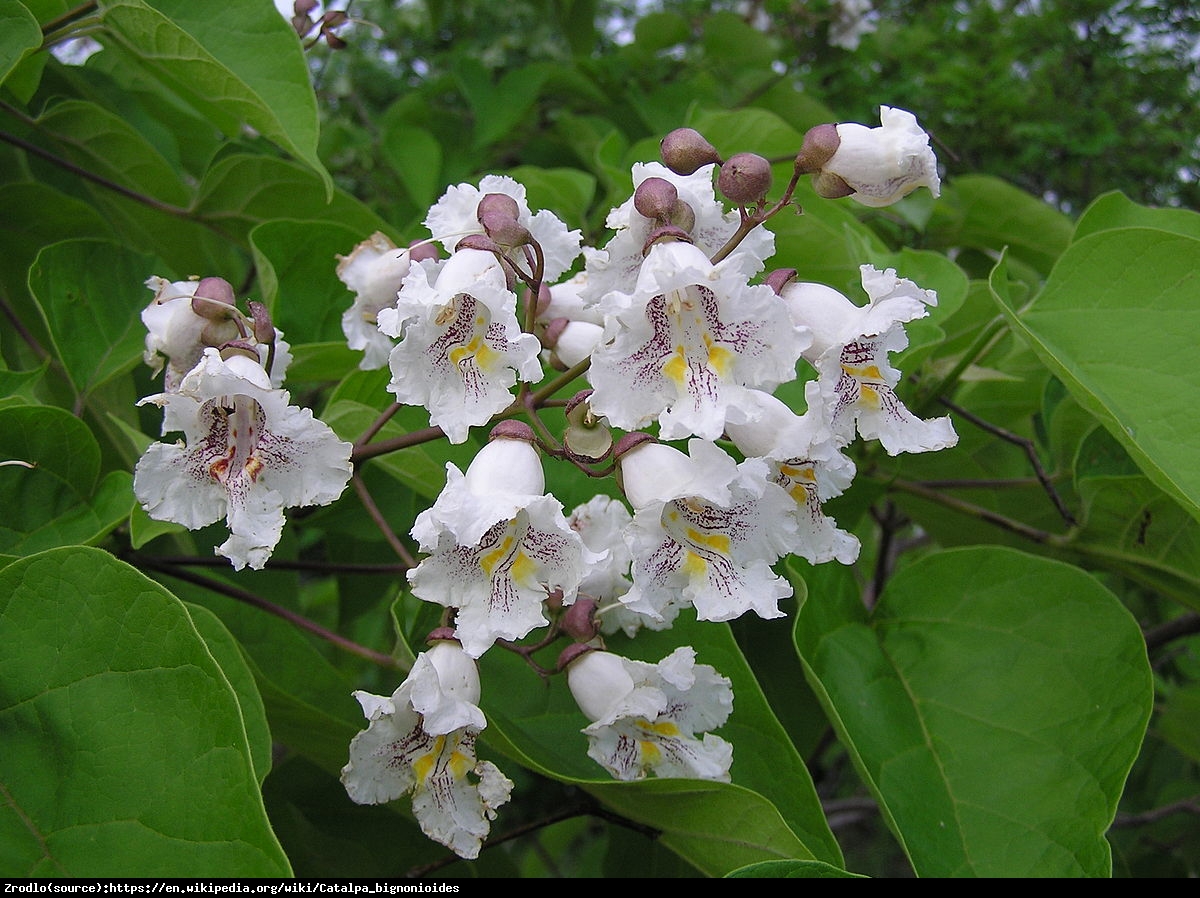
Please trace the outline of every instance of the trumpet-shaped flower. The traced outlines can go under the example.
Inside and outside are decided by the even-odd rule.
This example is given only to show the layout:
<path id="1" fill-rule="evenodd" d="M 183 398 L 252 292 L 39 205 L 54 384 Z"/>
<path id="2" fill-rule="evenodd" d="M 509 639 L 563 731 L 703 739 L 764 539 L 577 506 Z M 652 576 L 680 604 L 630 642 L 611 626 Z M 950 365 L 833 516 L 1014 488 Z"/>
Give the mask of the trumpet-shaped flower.
<path id="1" fill-rule="evenodd" d="M 350 798 L 358 804 L 381 804 L 411 793 L 414 815 L 425 834 L 467 860 L 477 857 L 499 807 L 509 800 L 513 784 L 492 763 L 476 759 L 475 740 L 487 723 L 478 705 L 480 686 L 476 663 L 454 642 L 440 641 L 418 656 L 408 677 L 390 697 L 354 692 L 370 725 L 351 740 L 348 762 L 340 776 Z"/>
<path id="2" fill-rule="evenodd" d="M 517 639 L 548 623 L 542 606 L 551 593 L 561 594 L 563 604 L 573 603 L 586 568 L 604 557 L 586 549 L 579 534 L 567 524 L 560 502 L 544 493 L 544 480 L 534 447 L 520 440 L 495 439 L 476 456 L 465 475 L 451 463 L 447 464 L 447 484 L 433 506 L 418 516 L 411 533 L 428 555 L 408 576 L 415 596 L 456 610 L 456 635 L 474 658 L 486 651 L 498 638 Z"/>
<path id="3" fill-rule="evenodd" d="M 338 277 L 349 290 L 355 293 L 355 300 L 342 316 L 342 328 L 350 348 L 365 352 L 358 366 L 365 371 L 385 367 L 394 344 L 378 328 L 378 314 L 381 310 L 395 306 L 399 289 L 412 264 L 411 249 L 397 247 L 383 232 L 376 232 L 356 245 L 348 256 L 339 256 L 336 271 Z"/>
<path id="4" fill-rule="evenodd" d="M 514 200 L 518 208 L 517 220 L 541 246 L 544 262 L 543 280 L 547 282 L 555 280 L 568 270 L 580 252 L 581 231 L 568 231 L 566 224 L 549 210 L 532 213 L 527 203 L 525 186 L 507 176 L 486 175 L 477 187 L 464 183 L 450 187 L 429 211 L 424 223 L 434 237 L 439 240 L 447 251 L 452 253 L 464 235 L 485 233 L 477 215 L 480 202 L 487 194 L 502 194 Z M 528 269 L 528 263 L 522 256 L 514 259 L 522 269 Z"/>
<path id="5" fill-rule="evenodd" d="M 930 147 L 928 134 L 919 126 L 914 114 L 902 109 L 880 106 L 881 127 L 872 128 L 856 123 L 839 123 L 836 128 L 840 143 L 834 154 L 822 167 L 822 172 L 837 175 L 852 192 L 850 197 L 863 205 L 878 207 L 890 205 L 920 187 L 927 187 L 936 198 L 940 192 L 940 182 L 935 155 Z"/>
<path id="6" fill-rule="evenodd" d="M 657 417 L 663 439 L 677 439 L 692 435 L 715 441 L 723 432 L 728 421 L 744 421 L 743 400 L 750 388 L 770 389 L 795 376 L 795 364 L 809 340 L 803 330 L 792 325 L 785 305 L 768 285 L 749 286 L 742 256 L 733 256 L 714 266 L 697 246 L 675 242 L 653 246 L 644 263 L 633 294 L 608 293 L 601 305 L 612 322 L 613 340 L 595 350 L 588 376 L 594 390 L 590 401 L 593 410 L 628 431 L 647 425 Z"/>
<path id="7" fill-rule="evenodd" d="M 656 664 L 634 661 L 601 650 L 586 651 L 567 664 L 568 685 L 579 707 L 591 722 L 583 731 L 589 740 L 588 754 L 617 780 L 638 780 L 652 773 L 660 778 L 698 778 L 728 782 L 732 757 L 732 745 L 707 731 L 723 725 L 731 712 L 733 699 L 730 681 L 708 665 L 695 663 L 695 649 L 684 645 Z"/>
<path id="8" fill-rule="evenodd" d="M 928 314 L 927 306 L 936 306 L 937 295 L 897 276 L 895 270 L 880 271 L 869 265 L 862 265 L 862 284 L 870 299 L 866 306 L 859 306 L 835 290 L 820 284 L 792 283 L 785 286 L 780 296 L 788 303 L 794 321 L 812 329 L 813 343 L 804 354 L 818 372 L 819 394 L 825 419 L 841 446 L 851 441 L 856 430 L 864 439 L 879 439 L 887 453 L 937 451 L 957 444 L 957 436 L 948 417 L 919 420 L 903 404 L 894 391 L 901 373 L 889 363 L 889 353 L 904 349 L 909 343 L 902 324 Z"/>
<path id="9" fill-rule="evenodd" d="M 688 456 L 668 446 L 648 444 L 627 451 L 620 460 L 623 485 L 636 511 L 627 536 L 633 559 L 633 586 L 621 601 L 631 610 L 646 616 L 654 630 L 669 626 L 683 606 L 693 605 L 700 620 L 728 621 L 750 610 L 765 618 L 781 617 L 778 601 L 792 594 L 791 585 L 771 571 L 770 565 L 794 545 L 796 525 L 791 513 L 792 501 L 780 486 L 768 479 L 769 468 L 763 459 L 748 459 L 739 465 L 712 443 L 692 439 Z"/>
<path id="10" fill-rule="evenodd" d="M 217 347 L 226 342 L 245 338 L 232 318 L 219 320 L 197 314 L 192 304 L 202 280 L 196 279 L 172 282 L 157 275 L 146 280 L 146 286 L 155 292 L 154 298 L 140 315 L 146 329 L 144 360 L 156 375 L 165 366 L 164 389 L 169 392 L 177 390 L 184 376 L 199 363 L 206 348 Z M 291 359 L 289 344 L 283 339 L 282 331 L 275 331 L 275 357 L 271 364 L 271 383 L 280 387 Z M 269 346 L 259 343 L 256 347 L 262 364 L 266 365 L 269 355 Z M 240 314 L 231 309 L 231 315 Z"/>
<path id="11" fill-rule="evenodd" d="M 842 453 L 828 427 L 822 419 L 818 383 L 811 381 L 805 385 L 809 406 L 804 416 L 796 416 L 781 400 L 760 392 L 754 399 L 762 411 L 752 423 L 728 427 L 728 435 L 745 456 L 763 458 L 768 465 L 771 478 L 793 499 L 792 516 L 797 526 L 796 539 L 790 551 L 817 565 L 834 559 L 844 564 L 852 564 L 858 558 L 860 543 L 855 536 L 838 528 L 835 520 L 823 512 L 822 503 L 843 493 L 855 475 L 855 464 Z"/>
<path id="12" fill-rule="evenodd" d="M 404 281 L 395 306 L 378 312 L 379 329 L 388 336 L 402 338 L 389 357 L 392 378 L 388 388 L 401 403 L 423 406 L 429 410 L 431 423 L 442 428 L 453 444 L 466 441 L 470 426 L 484 424 L 512 401 L 511 390 L 517 380 L 535 381 L 541 378 L 540 343 L 534 335 L 522 333 L 515 314 L 516 296 L 508 287 L 503 269 L 491 253 L 467 248 L 454 254 L 443 266 L 433 282 L 426 267 L 414 266 Z"/>
<path id="13" fill-rule="evenodd" d="M 596 303 L 612 290 L 626 293 L 633 292 L 643 262 L 645 242 L 659 223 L 637 212 L 632 198 L 610 211 L 605 224 L 616 232 L 603 249 L 585 249 L 587 279 L 582 294 L 588 302 Z M 664 179 L 675 186 L 680 201 L 688 205 L 695 217 L 695 224 L 687 230 L 694 243 L 707 256 L 713 256 L 736 233 L 740 225 L 739 212 L 727 210 L 716 198 L 713 186 L 714 164 L 705 165 L 689 175 L 678 175 L 659 162 L 633 163 L 632 178 L 635 189 L 649 178 Z M 743 264 L 749 276 L 761 270 L 766 259 L 774 253 L 774 233 L 760 226 L 744 238 L 733 253 L 747 257 Z"/>
<path id="14" fill-rule="evenodd" d="M 273 388 L 261 365 L 240 354 L 224 361 L 216 349 L 208 348 L 197 366 L 183 378 L 177 391 L 148 396 L 138 404 L 152 403 L 164 408 L 164 433 L 182 430 L 187 443 L 153 443 L 135 467 L 134 492 L 151 518 L 176 522 L 194 530 L 225 517 L 231 536 L 215 551 L 231 560 L 235 568 L 263 568 L 280 537 L 287 507 L 330 504 L 342 493 L 351 475 L 350 444 L 342 441 L 307 409 L 290 406 L 288 392 Z"/>

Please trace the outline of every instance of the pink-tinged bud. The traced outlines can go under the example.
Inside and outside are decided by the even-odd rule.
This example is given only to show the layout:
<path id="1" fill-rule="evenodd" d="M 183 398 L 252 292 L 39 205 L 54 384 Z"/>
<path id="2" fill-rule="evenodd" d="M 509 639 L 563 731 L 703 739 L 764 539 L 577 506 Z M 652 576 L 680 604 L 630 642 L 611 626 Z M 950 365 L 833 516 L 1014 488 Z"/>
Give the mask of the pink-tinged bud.
<path id="1" fill-rule="evenodd" d="M 485 234 L 476 233 L 467 235 L 455 245 L 455 251 L 466 249 L 474 249 L 499 254 L 503 252 L 502 248 L 490 237 Z"/>
<path id="2" fill-rule="evenodd" d="M 312 12 L 318 5 L 318 0 L 294 0 L 293 9 L 295 14 L 305 16 Z"/>
<path id="3" fill-rule="evenodd" d="M 520 217 L 520 209 L 516 201 L 509 195 L 498 193 L 490 193 L 483 196 L 478 203 L 476 214 L 478 220 L 482 223 L 485 215 L 502 215 L 515 220 Z"/>
<path id="4" fill-rule="evenodd" d="M 254 337 L 259 343 L 270 344 L 275 340 L 276 332 L 269 313 L 265 305 L 255 301 L 250 301 L 248 306 L 252 316 Z"/>
<path id="5" fill-rule="evenodd" d="M 228 320 L 234 312 L 235 298 L 232 287 L 228 281 L 219 277 L 206 277 L 199 282 L 191 302 L 192 309 L 198 316 L 215 321 Z"/>
<path id="6" fill-rule="evenodd" d="M 330 29 L 338 28 L 349 20 L 345 11 L 341 10 L 332 10 L 324 13 L 321 20 L 324 27 Z"/>
<path id="7" fill-rule="evenodd" d="M 839 176 L 829 171 L 822 171 L 812 178 L 812 186 L 818 195 L 825 198 L 836 199 L 850 196 L 855 193 L 855 189 Z"/>
<path id="8" fill-rule="evenodd" d="M 635 210 L 643 216 L 658 221 L 666 221 L 679 198 L 677 189 L 674 184 L 662 178 L 652 177 L 643 181 L 636 189 L 633 197 Z"/>
<path id="9" fill-rule="evenodd" d="M 560 626 L 568 635 L 578 643 L 584 643 L 598 636 L 599 628 L 595 616 L 598 605 L 593 599 L 580 597 L 566 611 L 560 619 Z"/>
<path id="10" fill-rule="evenodd" d="M 753 205 L 762 201 L 771 185 L 772 179 L 770 163 L 764 157 L 751 153 L 740 153 L 734 155 L 721 166 L 717 181 L 718 190 L 730 201 L 740 206 Z"/>
<path id="11" fill-rule="evenodd" d="M 644 257 L 656 243 L 677 241 L 688 243 L 694 243 L 689 233 L 673 225 L 664 225 L 651 231 L 644 242 L 642 251 Z"/>
<path id="12" fill-rule="evenodd" d="M 800 150 L 796 157 L 795 164 L 796 171 L 803 173 L 814 173 L 819 171 L 836 153 L 841 141 L 835 124 L 828 123 L 815 126 L 807 131 Z"/>
<path id="13" fill-rule="evenodd" d="M 333 50 L 341 50 L 346 48 L 349 44 L 345 40 L 335 34 L 326 28 L 322 33 L 327 45 Z"/>
<path id="14" fill-rule="evenodd" d="M 546 349 L 554 349 L 557 344 L 559 339 L 566 328 L 570 323 L 570 319 L 564 318 L 554 318 L 545 327 L 539 337 L 542 346 Z"/>
<path id="15" fill-rule="evenodd" d="M 679 128 L 667 134 L 660 143 L 660 151 L 664 162 L 671 171 L 684 176 L 692 174 L 704 165 L 722 162 L 715 148 L 696 130 L 689 128 Z"/>
<path id="16" fill-rule="evenodd" d="M 543 281 L 539 283 L 539 286 L 535 310 L 535 318 L 542 318 L 553 301 L 553 295 L 551 291 L 550 286 Z"/>
<path id="17" fill-rule="evenodd" d="M 536 437 L 531 427 L 526 423 L 512 419 L 505 419 L 495 425 L 489 433 L 488 438 L 489 442 L 499 439 L 507 439 L 520 440 L 530 443 L 536 443 Z"/>
<path id="18" fill-rule="evenodd" d="M 788 283 L 796 279 L 798 275 L 797 269 L 792 268 L 783 268 L 774 270 L 766 276 L 765 283 L 772 288 L 777 295 L 781 295 L 784 288 Z"/>
<path id="19" fill-rule="evenodd" d="M 501 246 L 509 248 L 525 245 L 533 241 L 530 232 L 516 218 L 500 212 L 487 212 L 479 216 L 480 222 L 488 236 Z"/>
<path id="20" fill-rule="evenodd" d="M 440 256 L 440 249 L 438 244 L 434 241 L 416 241 L 409 245 L 409 256 L 412 262 L 418 262 L 426 260 L 437 260 Z"/>

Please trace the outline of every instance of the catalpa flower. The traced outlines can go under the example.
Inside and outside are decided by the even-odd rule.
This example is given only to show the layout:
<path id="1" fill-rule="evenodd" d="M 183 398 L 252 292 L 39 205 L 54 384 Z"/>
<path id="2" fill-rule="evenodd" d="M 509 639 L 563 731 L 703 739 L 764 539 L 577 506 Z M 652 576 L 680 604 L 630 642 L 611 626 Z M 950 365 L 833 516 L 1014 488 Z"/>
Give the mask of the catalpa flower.
<path id="1" fill-rule="evenodd" d="M 428 408 L 432 425 L 440 426 L 453 444 L 466 441 L 470 426 L 483 424 L 509 405 L 516 380 L 533 381 L 541 379 L 540 344 L 534 335 L 522 333 L 515 314 L 517 296 L 508 288 L 504 270 L 490 252 L 465 248 L 451 256 L 432 282 L 428 269 L 416 265 L 404 280 L 395 307 L 378 312 L 379 329 L 388 336 L 402 338 L 389 357 L 392 379 L 388 386 L 399 402 Z"/>
<path id="2" fill-rule="evenodd" d="M 633 557 L 633 586 L 621 601 L 631 610 L 646 616 L 652 629 L 666 628 L 684 606 L 693 605 L 700 620 L 727 621 L 751 610 L 766 619 L 783 616 L 777 603 L 792 594 L 790 583 L 772 573 L 770 565 L 789 550 L 796 538 L 791 499 L 779 485 L 769 480 L 767 464 L 761 459 L 748 459 L 739 465 L 712 443 L 694 439 L 688 443 L 689 456 L 669 446 L 648 443 L 628 450 L 619 459 L 623 488 L 636 512 L 626 537 Z"/>
<path id="3" fill-rule="evenodd" d="M 289 393 L 273 388 L 261 364 L 237 353 L 224 361 L 216 349 L 208 348 L 197 366 L 183 378 L 177 391 L 152 395 L 140 401 L 164 407 L 163 433 L 182 431 L 187 443 L 153 443 L 135 466 L 134 492 L 151 518 L 179 523 L 193 530 L 226 518 L 231 536 L 215 550 L 239 568 L 262 569 L 282 534 L 285 507 L 329 504 L 342 493 L 351 475 L 351 445 L 338 439 L 328 426 L 314 418 L 310 410 L 289 405 Z"/>
<path id="4" fill-rule="evenodd" d="M 844 190 L 836 191 L 866 206 L 879 207 L 890 205 L 922 186 L 927 187 L 936 198 L 940 192 L 940 182 L 935 155 L 929 145 L 929 136 L 918 124 L 914 115 L 905 110 L 881 105 L 880 110 L 881 127 L 872 128 L 856 123 L 839 123 L 836 127 L 839 144 L 833 155 L 823 166 L 817 184 L 821 188 L 820 176 L 834 176 L 844 183 Z"/>
<path id="5" fill-rule="evenodd" d="M 407 575 L 416 597 L 456 609 L 455 634 L 469 654 L 478 658 L 498 639 L 519 639 L 537 627 L 547 625 L 543 604 L 552 593 L 561 594 L 562 604 L 573 603 L 586 568 L 605 557 L 586 549 L 579 534 L 568 525 L 560 502 L 545 493 L 541 464 L 532 445 L 521 439 L 494 438 L 473 460 L 465 475 L 451 463 L 447 463 L 447 483 L 433 506 L 419 515 L 411 531 L 423 551 L 431 554 Z"/>
<path id="6" fill-rule="evenodd" d="M 591 303 L 599 302 L 609 291 L 633 292 L 643 262 L 646 241 L 659 224 L 638 212 L 632 198 L 610 211 L 605 224 L 616 232 L 603 249 L 585 249 L 587 279 L 583 291 L 584 298 Z M 635 191 L 646 179 L 659 178 L 675 186 L 679 199 L 689 207 L 695 219 L 694 225 L 685 229 L 697 247 L 707 256 L 713 256 L 736 233 L 741 223 L 737 210 L 728 210 L 716 198 L 713 186 L 714 164 L 705 165 L 689 175 L 678 175 L 659 162 L 633 163 L 632 176 Z M 760 226 L 754 229 L 738 246 L 734 254 L 747 257 L 742 263 L 749 276 L 760 270 L 766 259 L 774 253 L 774 233 Z"/>
<path id="7" fill-rule="evenodd" d="M 860 543 L 855 536 L 837 527 L 836 521 L 824 513 L 822 503 L 844 493 L 855 475 L 855 464 L 843 454 L 823 418 L 818 383 L 811 381 L 805 385 L 808 410 L 800 417 L 774 396 L 759 392 L 754 398 L 760 412 L 750 424 L 728 426 L 728 436 L 745 456 L 763 458 L 769 469 L 769 475 L 793 500 L 792 513 L 797 529 L 791 552 L 817 565 L 834 559 L 843 564 L 852 564 L 858 558 Z"/>
<path id="8" fill-rule="evenodd" d="M 595 350 L 588 376 L 594 390 L 590 401 L 593 410 L 621 428 L 634 431 L 658 418 L 662 438 L 670 440 L 695 435 L 712 441 L 720 437 L 728 421 L 745 421 L 742 401 L 750 388 L 770 389 L 795 376 L 795 364 L 809 340 L 803 330 L 793 326 L 784 304 L 768 285 L 749 286 L 744 256 L 735 255 L 714 266 L 700 248 L 686 243 L 674 242 L 654 245 L 647 256 L 633 293 L 610 292 L 600 306 L 609 317 L 613 339 Z"/>
<path id="9" fill-rule="evenodd" d="M 490 762 L 476 759 L 475 740 L 487 723 L 478 705 L 480 685 L 476 663 L 453 641 L 439 641 L 418 656 L 408 677 L 389 698 L 357 690 L 354 694 L 370 724 L 350 742 L 349 761 L 340 774 L 350 799 L 359 804 L 381 804 L 411 793 L 413 812 L 424 833 L 465 859 L 476 859 L 498 808 L 509 800 L 513 784 Z"/>
<path id="10" fill-rule="evenodd" d="M 155 375 L 165 367 L 164 389 L 169 392 L 177 390 L 184 376 L 199 363 L 206 348 L 218 348 L 228 341 L 249 340 L 247 323 L 243 320 L 241 329 L 236 319 L 245 317 L 235 308 L 232 288 L 221 278 L 193 279 L 173 282 L 158 276 L 151 276 L 145 283 L 156 295 L 140 315 L 146 329 L 144 360 Z M 275 331 L 275 353 L 270 370 L 272 385 L 280 387 L 291 358 L 289 347 L 281 331 Z M 263 366 L 267 364 L 270 348 L 263 343 L 255 346 Z M 197 313 L 193 304 L 203 310 L 204 314 Z"/>
<path id="11" fill-rule="evenodd" d="M 656 664 L 634 661 L 605 651 L 585 650 L 566 663 L 568 685 L 578 705 L 591 722 L 583 731 L 588 737 L 590 756 L 617 780 L 641 780 L 651 773 L 661 778 L 697 778 L 727 782 L 732 761 L 732 745 L 707 731 L 723 725 L 731 712 L 733 699 L 730 681 L 708 665 L 695 663 L 695 649 L 684 645 Z"/>
<path id="12" fill-rule="evenodd" d="M 337 276 L 349 290 L 355 293 L 355 300 L 342 316 L 342 328 L 350 348 L 365 352 L 359 366 L 362 370 L 373 370 L 385 366 L 394 344 L 378 328 L 378 312 L 395 306 L 399 289 L 414 260 L 414 251 L 418 260 L 436 258 L 436 249 L 428 246 L 415 249 L 397 247 L 383 232 L 376 232 L 356 245 L 348 256 L 338 256 Z"/>
<path id="13" fill-rule="evenodd" d="M 862 284 L 870 299 L 866 306 L 858 306 L 834 289 L 820 284 L 791 282 L 783 287 L 781 295 L 788 304 L 794 321 L 811 329 L 814 341 L 804 354 L 818 372 L 819 394 L 824 416 L 841 446 L 852 440 L 856 430 L 863 439 L 879 439 L 887 453 L 938 451 L 956 444 L 958 438 L 948 417 L 920 420 L 905 407 L 894 391 L 901 373 L 889 364 L 889 354 L 906 348 L 909 342 L 902 324 L 928 315 L 927 307 L 937 305 L 937 294 L 898 276 L 893 268 L 882 272 L 869 265 L 862 265 Z"/>
<path id="14" fill-rule="evenodd" d="M 527 203 L 525 187 L 508 176 L 486 175 L 477 187 L 464 183 L 450 187 L 428 212 L 424 225 L 451 254 L 464 235 L 485 233 L 478 216 L 479 203 L 487 194 L 499 194 L 513 198 L 518 208 L 517 222 L 528 230 L 541 247 L 544 267 L 543 280 L 549 282 L 557 279 L 569 269 L 580 252 L 581 232 L 577 230 L 568 231 L 566 224 L 548 209 L 532 213 Z M 513 260 L 524 270 L 528 268 L 528 262 L 520 256 Z"/>

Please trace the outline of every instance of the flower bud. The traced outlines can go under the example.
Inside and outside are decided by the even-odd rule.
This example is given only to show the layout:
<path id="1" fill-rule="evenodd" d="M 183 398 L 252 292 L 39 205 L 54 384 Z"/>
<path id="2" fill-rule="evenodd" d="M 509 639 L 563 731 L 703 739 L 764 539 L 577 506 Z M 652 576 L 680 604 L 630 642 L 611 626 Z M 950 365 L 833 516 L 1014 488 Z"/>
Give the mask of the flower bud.
<path id="1" fill-rule="evenodd" d="M 668 219 L 675 204 L 679 199 L 677 189 L 674 184 L 662 178 L 650 177 L 643 181 L 636 189 L 633 197 L 635 210 L 643 216 L 658 221 L 664 221 Z"/>
<path id="2" fill-rule="evenodd" d="M 619 656 L 606 651 L 595 650 L 582 653 L 568 661 L 566 669 L 569 688 L 581 711 L 593 722 L 605 719 L 617 703 L 634 691 L 635 683 Z"/>
<path id="3" fill-rule="evenodd" d="M 728 199 L 739 206 L 752 205 L 762 201 L 771 185 L 772 179 L 770 164 L 764 157 L 750 153 L 738 153 L 721 165 L 717 183 L 718 190 Z"/>
<path id="4" fill-rule="evenodd" d="M 515 220 L 520 217 L 520 209 L 515 199 L 507 194 L 497 193 L 488 193 L 481 198 L 476 209 L 477 218 L 482 225 L 485 215 L 502 215 Z"/>
<path id="5" fill-rule="evenodd" d="M 234 312 L 235 299 L 232 287 L 228 281 L 219 277 L 206 277 L 199 281 L 191 301 L 192 311 L 204 318 L 215 321 L 224 321 L 229 319 Z"/>
<path id="6" fill-rule="evenodd" d="M 682 199 L 677 199 L 670 211 L 668 218 L 668 223 L 677 227 L 686 232 L 691 233 L 696 223 L 696 217 L 695 212 L 691 205 Z"/>
<path id="7" fill-rule="evenodd" d="M 798 275 L 797 269 L 792 268 L 782 268 L 780 269 L 775 269 L 766 276 L 765 283 L 772 288 L 777 295 L 781 295 L 784 288 L 788 283 L 796 279 Z"/>
<path id="8" fill-rule="evenodd" d="M 678 128 L 669 133 L 661 140 L 660 151 L 665 165 L 676 174 L 687 176 L 692 174 L 704 165 L 722 162 L 715 148 L 696 130 L 689 128 Z"/>
<path id="9" fill-rule="evenodd" d="M 834 174 L 846 187 L 848 195 L 861 204 L 873 207 L 887 207 L 921 186 L 927 187 L 935 197 L 939 195 L 940 185 L 936 158 L 929 144 L 929 136 L 918 124 L 914 115 L 906 110 L 880 106 L 881 127 L 873 128 L 854 123 L 841 123 L 836 126 L 839 142 L 833 155 L 821 167 L 821 175 L 814 179 L 814 186 L 822 196 L 837 196 L 838 182 L 822 178 Z"/>
<path id="10" fill-rule="evenodd" d="M 619 441 L 620 456 L 614 452 L 618 462 L 618 483 L 629 502 L 635 511 L 665 497 L 670 498 L 687 494 L 686 486 L 694 480 L 694 466 L 690 458 L 678 449 L 660 443 L 643 441 L 629 447 L 622 447 Z"/>
<path id="11" fill-rule="evenodd" d="M 520 224 L 516 218 L 500 212 L 488 212 L 480 216 L 480 222 L 484 228 L 486 234 L 502 247 L 509 248 L 525 245 L 532 241 L 532 236 L 527 228 Z"/>
<path id="12" fill-rule="evenodd" d="M 477 496 L 486 496 L 498 493 L 541 495 L 545 494 L 545 480 L 541 462 L 533 442 L 533 431 L 521 422 L 506 420 L 497 425 L 489 436 L 489 442 L 480 450 L 467 468 L 464 477 L 468 491 Z"/>
<path id="13" fill-rule="evenodd" d="M 816 173 L 836 154 L 840 141 L 836 125 L 827 123 L 815 126 L 806 132 L 801 148 L 795 159 L 795 169 L 801 173 Z"/>
<path id="14" fill-rule="evenodd" d="M 597 603 L 592 599 L 580 597 L 568 608 L 559 621 L 563 631 L 578 643 L 584 643 L 596 637 L 599 631 L 598 623 L 595 618 Z"/>
<path id="15" fill-rule="evenodd" d="M 440 250 L 438 245 L 435 241 L 427 240 L 415 241 L 408 246 L 408 253 L 409 257 L 412 262 L 418 262 L 428 260 L 437 260 L 440 256 Z"/>
<path id="16" fill-rule="evenodd" d="M 248 302 L 253 322 L 253 333 L 256 341 L 268 345 L 274 342 L 276 334 L 270 315 L 265 305 L 255 301 Z"/>

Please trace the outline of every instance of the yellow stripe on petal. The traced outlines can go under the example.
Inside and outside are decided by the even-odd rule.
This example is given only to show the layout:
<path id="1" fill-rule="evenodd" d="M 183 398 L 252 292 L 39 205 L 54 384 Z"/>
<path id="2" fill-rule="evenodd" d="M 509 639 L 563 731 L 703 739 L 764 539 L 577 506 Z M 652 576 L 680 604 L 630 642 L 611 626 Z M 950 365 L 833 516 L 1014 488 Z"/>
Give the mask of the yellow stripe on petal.
<path id="1" fill-rule="evenodd" d="M 730 539 L 728 535 L 716 533 L 705 533 L 689 527 L 686 532 L 689 540 L 694 544 L 707 547 L 723 554 L 728 554 L 730 546 Z"/>
<path id="2" fill-rule="evenodd" d="M 511 534 L 506 536 L 499 546 L 495 549 L 489 552 L 483 554 L 480 558 L 480 564 L 488 577 L 492 576 L 496 569 L 500 564 L 510 553 L 514 544 L 514 539 Z"/>
<path id="3" fill-rule="evenodd" d="M 669 359 L 662 367 L 662 371 L 664 375 L 678 386 L 682 387 L 684 385 L 687 368 L 687 364 L 683 347 L 679 346 Z"/>
<path id="4" fill-rule="evenodd" d="M 727 378 L 734 362 L 735 354 L 723 347 L 715 345 L 707 333 L 703 337 L 708 351 L 708 361 L 710 368 L 722 378 Z"/>
<path id="5" fill-rule="evenodd" d="M 435 767 L 437 759 L 443 749 L 445 740 L 445 736 L 437 736 L 429 752 L 420 756 L 413 761 L 412 766 L 418 783 L 423 784 Z"/>

